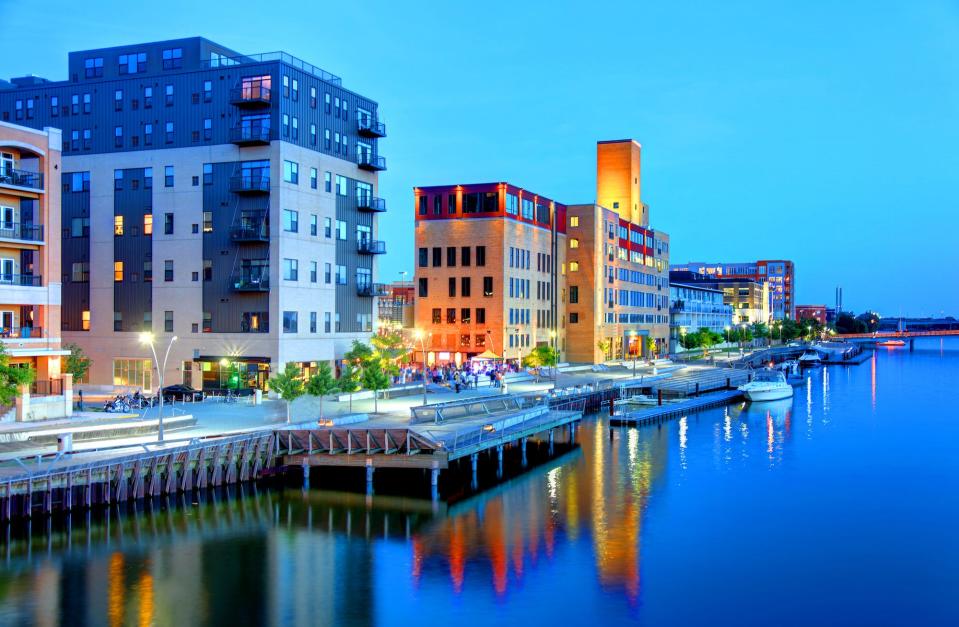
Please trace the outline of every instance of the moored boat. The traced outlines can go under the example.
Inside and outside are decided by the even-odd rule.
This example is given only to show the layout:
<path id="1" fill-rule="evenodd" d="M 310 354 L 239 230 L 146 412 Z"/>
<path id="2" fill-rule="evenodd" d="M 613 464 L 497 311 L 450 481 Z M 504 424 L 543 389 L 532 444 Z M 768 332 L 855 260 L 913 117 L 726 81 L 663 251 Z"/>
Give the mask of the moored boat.
<path id="1" fill-rule="evenodd" d="M 812 367 L 821 365 L 822 360 L 819 354 L 814 351 L 806 351 L 798 358 L 798 362 L 801 367 Z"/>
<path id="2" fill-rule="evenodd" d="M 902 340 L 898 340 L 892 339 L 894 340 L 886 340 L 877 342 L 875 346 L 892 347 L 900 347 L 905 346 L 905 342 Z"/>
<path id="3" fill-rule="evenodd" d="M 753 380 L 736 388 L 750 401 L 771 401 L 790 398 L 793 396 L 793 387 L 787 381 L 784 373 L 777 370 L 765 369 L 756 372 Z"/>

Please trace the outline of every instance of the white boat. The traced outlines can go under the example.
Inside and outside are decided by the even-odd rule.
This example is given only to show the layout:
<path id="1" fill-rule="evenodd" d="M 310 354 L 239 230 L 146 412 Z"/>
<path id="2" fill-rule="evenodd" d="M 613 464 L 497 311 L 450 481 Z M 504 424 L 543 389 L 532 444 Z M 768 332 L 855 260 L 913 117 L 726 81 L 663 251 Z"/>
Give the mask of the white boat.
<path id="1" fill-rule="evenodd" d="M 642 406 L 650 406 L 658 404 L 658 397 L 649 395 L 638 394 L 625 398 L 617 400 L 613 403 L 617 407 Z M 668 400 L 664 399 L 664 403 L 670 402 Z"/>
<path id="2" fill-rule="evenodd" d="M 791 398 L 793 394 L 793 387 L 787 381 L 783 372 L 770 369 L 764 369 L 756 372 L 752 381 L 737 387 L 749 401 L 770 401 Z"/>
<path id="3" fill-rule="evenodd" d="M 809 367 L 821 365 L 821 357 L 816 351 L 806 351 L 797 359 L 801 367 Z"/>

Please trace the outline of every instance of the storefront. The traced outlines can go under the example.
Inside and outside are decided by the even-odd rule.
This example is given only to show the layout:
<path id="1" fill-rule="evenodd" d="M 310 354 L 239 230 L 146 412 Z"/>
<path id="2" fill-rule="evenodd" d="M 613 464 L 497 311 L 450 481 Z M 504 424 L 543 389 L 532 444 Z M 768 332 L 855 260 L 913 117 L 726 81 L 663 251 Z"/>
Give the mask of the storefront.
<path id="1" fill-rule="evenodd" d="M 218 391 L 233 389 L 242 391 L 256 389 L 266 390 L 270 372 L 270 358 L 248 357 L 214 356 L 201 356 L 193 360 L 199 365 L 200 381 L 190 380 L 183 383 L 204 391 Z"/>

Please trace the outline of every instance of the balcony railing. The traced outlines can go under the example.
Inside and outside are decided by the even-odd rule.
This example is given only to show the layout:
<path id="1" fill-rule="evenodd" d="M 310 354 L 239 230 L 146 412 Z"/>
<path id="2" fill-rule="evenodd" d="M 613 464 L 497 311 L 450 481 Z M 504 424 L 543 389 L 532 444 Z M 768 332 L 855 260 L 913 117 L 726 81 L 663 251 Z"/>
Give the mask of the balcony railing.
<path id="1" fill-rule="evenodd" d="M 243 270 L 234 274 L 231 278 L 231 287 L 234 291 L 241 292 L 264 292 L 270 290 L 269 273 L 268 268 L 264 267 L 263 269 Z"/>
<path id="2" fill-rule="evenodd" d="M 371 119 L 367 119 L 366 117 L 358 119 L 357 124 L 358 134 L 365 137 L 374 138 L 381 138 L 386 136 L 386 131 L 385 124 Z"/>
<path id="3" fill-rule="evenodd" d="M 363 297 L 381 297 L 389 295 L 389 290 L 384 284 L 378 283 L 357 283 L 357 295 Z"/>
<path id="4" fill-rule="evenodd" d="M 247 85 L 231 89 L 230 94 L 230 98 L 231 104 L 238 106 L 259 107 L 269 106 L 271 101 L 271 88 L 259 85 Z"/>
<path id="5" fill-rule="evenodd" d="M 254 217 L 244 217 L 237 221 L 231 229 L 231 240 L 238 242 L 265 242 L 269 241 L 269 226 L 265 214 Z"/>
<path id="6" fill-rule="evenodd" d="M 361 239 L 357 243 L 357 252 L 361 254 L 370 255 L 385 254 L 386 252 L 385 241 Z"/>
<path id="7" fill-rule="evenodd" d="M 230 182 L 230 191 L 235 193 L 244 194 L 265 194 L 270 192 L 270 177 L 266 174 L 239 174 L 231 177 Z"/>
<path id="8" fill-rule="evenodd" d="M 42 286 L 42 277 L 39 275 L 34 275 L 14 274 L 0 273 L 0 287 L 5 286 L 38 287 Z"/>
<path id="9" fill-rule="evenodd" d="M 0 185 L 5 185 L 14 186 L 38 190 L 44 190 L 44 177 L 42 173 L 33 172 L 6 167 L 0 170 Z"/>
<path id="10" fill-rule="evenodd" d="M 342 85 L 342 78 L 284 52 L 268 52 L 232 57 L 228 57 L 220 55 L 201 62 L 201 66 L 205 68 L 222 68 L 240 65 L 273 62 L 282 62 L 311 74 L 322 80 L 335 85 Z"/>
<path id="11" fill-rule="evenodd" d="M 386 204 L 385 199 L 376 197 L 371 194 L 363 193 L 359 193 L 357 196 L 357 209 L 360 211 L 377 213 L 386 211 Z"/>
<path id="12" fill-rule="evenodd" d="M 43 331 L 42 327 L 0 327 L 0 339 L 35 339 L 43 337 Z"/>
<path id="13" fill-rule="evenodd" d="M 375 156 L 367 152 L 363 152 L 358 155 L 358 167 L 370 171 L 382 171 L 386 170 L 386 162 L 384 157 L 380 156 Z"/>
<path id="14" fill-rule="evenodd" d="M 33 396 L 58 396 L 63 394 L 63 383 L 62 379 L 56 379 L 52 380 L 41 380 L 35 381 L 30 384 L 30 394 Z"/>
<path id="15" fill-rule="evenodd" d="M 0 238 L 20 240 L 34 242 L 43 242 L 43 226 L 0 221 Z"/>
<path id="16" fill-rule="evenodd" d="M 241 146 L 252 145 L 262 145 L 269 144 L 271 140 L 275 139 L 275 134 L 272 128 L 266 125 L 241 125 L 230 128 L 230 142 Z"/>

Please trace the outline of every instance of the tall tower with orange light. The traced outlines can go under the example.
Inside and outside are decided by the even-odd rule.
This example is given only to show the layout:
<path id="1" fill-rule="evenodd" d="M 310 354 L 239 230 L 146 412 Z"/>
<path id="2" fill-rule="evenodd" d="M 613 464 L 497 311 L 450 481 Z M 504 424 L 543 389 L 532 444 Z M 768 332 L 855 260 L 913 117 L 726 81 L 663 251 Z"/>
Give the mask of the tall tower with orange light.
<path id="1" fill-rule="evenodd" d="M 648 207 L 641 201 L 641 146 L 637 141 L 630 139 L 602 141 L 597 143 L 597 180 L 596 203 L 601 206 L 618 212 L 620 216 L 639 226 L 648 227 L 649 223 Z"/>

